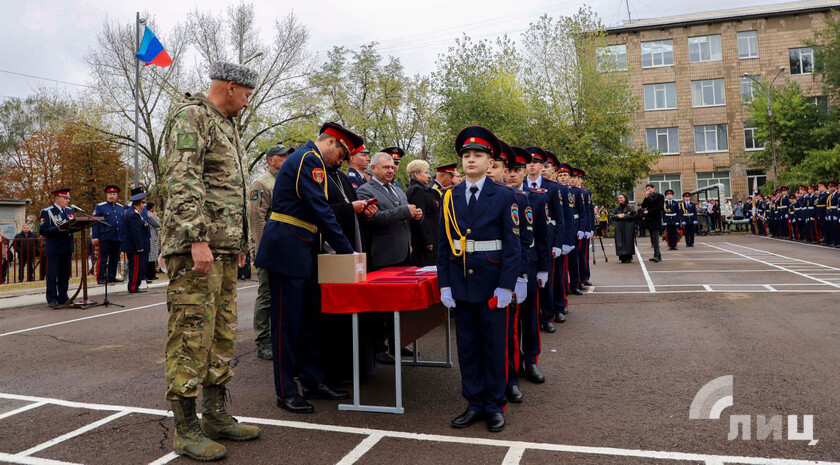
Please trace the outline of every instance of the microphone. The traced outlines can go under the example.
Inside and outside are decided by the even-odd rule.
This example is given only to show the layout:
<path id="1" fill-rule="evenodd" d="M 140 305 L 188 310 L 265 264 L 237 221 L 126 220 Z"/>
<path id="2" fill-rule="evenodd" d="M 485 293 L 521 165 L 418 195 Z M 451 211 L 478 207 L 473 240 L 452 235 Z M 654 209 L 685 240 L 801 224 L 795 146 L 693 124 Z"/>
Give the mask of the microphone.
<path id="1" fill-rule="evenodd" d="M 83 213 L 87 213 L 83 209 L 79 207 L 74 204 L 71 204 L 70 206 L 72 210 L 78 211 Z"/>

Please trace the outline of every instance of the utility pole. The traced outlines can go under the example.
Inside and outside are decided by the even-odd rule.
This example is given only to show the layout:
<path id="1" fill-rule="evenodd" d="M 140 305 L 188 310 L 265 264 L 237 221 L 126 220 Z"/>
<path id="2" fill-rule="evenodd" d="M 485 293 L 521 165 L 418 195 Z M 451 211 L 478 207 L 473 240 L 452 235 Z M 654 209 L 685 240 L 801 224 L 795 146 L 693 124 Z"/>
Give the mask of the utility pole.
<path id="1" fill-rule="evenodd" d="M 772 160 L 773 178 L 775 184 L 778 180 L 778 167 L 775 146 L 773 114 L 771 104 L 771 98 L 770 96 L 773 84 L 776 80 L 786 68 L 783 66 L 778 68 L 778 71 L 776 75 L 764 89 L 765 90 L 767 110 L 769 124 Z M 744 77 L 746 77 L 762 87 L 764 87 L 760 81 L 748 73 L 744 73 Z"/>

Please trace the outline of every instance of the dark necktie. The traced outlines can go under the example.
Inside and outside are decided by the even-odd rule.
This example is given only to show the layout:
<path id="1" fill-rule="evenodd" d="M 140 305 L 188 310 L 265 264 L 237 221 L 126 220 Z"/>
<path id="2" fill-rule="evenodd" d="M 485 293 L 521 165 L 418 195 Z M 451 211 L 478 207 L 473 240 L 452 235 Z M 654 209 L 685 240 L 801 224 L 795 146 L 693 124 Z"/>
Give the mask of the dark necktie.
<path id="1" fill-rule="evenodd" d="M 390 183 L 383 185 L 392 197 L 396 204 L 399 204 L 400 202 L 399 198 L 396 193 L 393 189 L 393 185 Z"/>
<path id="2" fill-rule="evenodd" d="M 536 182 L 532 182 L 531 185 L 532 188 L 536 188 L 537 187 L 537 183 Z"/>
<path id="3" fill-rule="evenodd" d="M 470 189 L 471 194 L 468 203 L 468 208 L 471 212 L 477 200 L 476 195 L 478 191 L 479 190 L 477 186 L 473 185 Z"/>

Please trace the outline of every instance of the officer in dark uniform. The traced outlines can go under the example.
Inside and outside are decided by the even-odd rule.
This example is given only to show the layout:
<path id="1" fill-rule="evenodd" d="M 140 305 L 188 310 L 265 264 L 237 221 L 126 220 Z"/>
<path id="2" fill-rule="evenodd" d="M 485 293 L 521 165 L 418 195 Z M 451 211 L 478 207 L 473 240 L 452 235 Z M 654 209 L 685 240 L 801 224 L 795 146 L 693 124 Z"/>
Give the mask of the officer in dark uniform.
<path id="1" fill-rule="evenodd" d="M 347 177 L 351 184 L 354 190 L 367 182 L 364 174 L 352 166 L 350 166 L 347 173 Z M 367 157 L 370 151 L 363 145 L 357 149 L 356 153 L 350 155 L 358 157 L 361 156 Z"/>
<path id="2" fill-rule="evenodd" d="M 264 230 L 255 262 L 256 266 L 268 271 L 271 296 L 271 326 L 274 380 L 278 406 L 294 413 L 311 413 L 315 408 L 303 398 L 324 398 L 336 400 L 347 398 L 349 393 L 335 390 L 325 384 L 325 376 L 320 366 L 313 333 L 315 323 L 313 314 L 318 307 L 317 256 L 323 238 L 337 254 L 353 254 L 354 250 L 338 224 L 328 201 L 327 166 L 337 166 L 363 143 L 363 139 L 340 125 L 332 122 L 322 125 L 318 139 L 307 143 L 291 155 L 282 166 L 276 177 L 272 201 L 272 212 Z M 295 380 L 297 376 L 303 386 L 302 397 Z"/>
<path id="3" fill-rule="evenodd" d="M 457 163 L 448 164 L 440 165 L 435 168 L 436 174 L 434 179 L 431 184 L 432 191 L 436 193 L 438 197 L 438 200 L 442 199 L 443 191 L 452 184 L 453 176 L 457 169 Z"/>
<path id="4" fill-rule="evenodd" d="M 815 212 L 817 232 L 817 238 L 819 243 L 826 244 L 826 224 L 827 202 L 829 195 L 827 188 L 827 182 L 823 181 L 818 181 L 815 203 Z"/>
<path id="5" fill-rule="evenodd" d="M 561 323 L 565 321 L 565 316 L 568 312 L 569 273 L 569 266 L 570 254 L 575 248 L 579 218 L 576 217 L 575 198 L 571 190 L 571 178 L 572 168 L 569 164 L 560 162 L 553 153 L 547 152 L 548 158 L 554 162 L 559 188 L 558 195 L 564 220 L 566 226 L 563 237 L 555 242 L 561 246 L 562 260 L 555 258 L 555 267 L 560 271 L 562 278 L 560 285 L 555 281 L 555 292 L 562 296 L 562 300 L 555 299 L 555 321 Z M 562 302 L 562 306 L 558 305 Z"/>
<path id="6" fill-rule="evenodd" d="M 681 220 L 680 222 L 683 228 L 686 243 L 686 247 L 694 247 L 695 229 L 698 222 L 697 207 L 691 200 L 691 192 L 685 192 L 682 194 L 683 202 L 678 206 L 681 214 Z"/>
<path id="7" fill-rule="evenodd" d="M 139 192 L 130 197 L 131 204 L 128 208 L 124 220 L 124 227 L 122 249 L 126 254 L 128 261 L 128 292 L 133 293 L 142 293 L 147 291 L 138 287 L 145 276 L 149 250 L 150 246 L 148 221 L 144 218 L 143 214 L 146 195 L 145 192 Z"/>
<path id="8" fill-rule="evenodd" d="M 68 207 L 70 200 L 70 188 L 64 188 L 53 191 L 54 204 L 40 211 L 40 218 L 39 235 L 46 237 L 47 270 L 46 289 L 46 296 L 49 307 L 54 307 L 69 300 L 68 292 L 69 280 L 71 272 L 71 259 L 74 248 L 73 233 L 61 229 L 61 226 L 74 218 L 73 210 Z"/>
<path id="9" fill-rule="evenodd" d="M 755 233 L 758 235 L 767 236 L 767 225 L 766 220 L 768 212 L 768 202 L 765 201 L 763 194 L 757 192 L 755 200 L 755 209 L 753 221 L 755 228 Z"/>
<path id="10" fill-rule="evenodd" d="M 102 218 L 109 226 L 96 222 L 92 228 L 92 243 L 94 247 L 98 247 L 98 256 L 96 268 L 97 274 L 97 282 L 101 284 L 107 282 L 117 282 L 116 273 L 119 263 L 122 238 L 122 227 L 124 215 L 124 207 L 117 200 L 120 189 L 117 185 L 109 185 L 104 188 L 106 195 L 106 201 L 96 205 L 93 212 L 93 216 Z"/>
<path id="11" fill-rule="evenodd" d="M 791 200 L 788 194 L 788 187 L 781 187 L 779 192 L 778 215 L 778 219 L 780 234 L 781 237 L 788 239 L 792 239 L 791 217 L 790 219 Z"/>
<path id="12" fill-rule="evenodd" d="M 666 199 L 664 203 L 663 212 L 663 218 L 666 229 L 666 239 L 670 250 L 677 250 L 677 246 L 679 238 L 678 231 L 679 226 L 682 222 L 682 212 L 677 202 L 673 199 L 674 191 L 668 188 L 665 192 Z"/>
<path id="13" fill-rule="evenodd" d="M 392 182 L 398 189 L 404 190 L 402 186 L 396 179 L 396 174 L 398 171 L 401 160 L 405 155 L 404 150 L 398 147 L 393 146 L 385 148 L 380 151 L 389 154 L 392 158 L 396 166 L 395 175 L 394 181 Z"/>
<path id="14" fill-rule="evenodd" d="M 807 205 L 806 220 L 808 239 L 809 243 L 819 243 L 818 221 L 817 220 L 816 211 L 817 193 L 816 195 L 817 186 L 811 185 L 808 188 Z"/>
<path id="15" fill-rule="evenodd" d="M 586 253 L 582 248 L 584 244 L 586 222 L 585 209 L 582 189 L 578 185 L 578 178 L 576 174 L 576 170 L 573 166 L 571 173 L 571 182 L 570 184 L 571 194 L 574 198 L 574 216 L 576 220 L 576 239 L 575 248 L 569 253 L 569 285 L 570 293 L 577 295 L 582 295 L 580 288 L 582 284 L 580 265 L 580 255 L 585 255 Z"/>
<path id="16" fill-rule="evenodd" d="M 437 265 L 441 299 L 446 307 L 455 308 L 457 348 L 462 379 L 462 394 L 468 402 L 467 410 L 450 423 L 454 428 L 463 428 L 483 419 L 491 432 L 500 432 L 506 424 L 503 415 L 506 398 L 506 344 L 507 306 L 511 303 L 516 282 L 521 270 L 521 248 L 518 231 L 521 227 L 521 215 L 511 188 L 488 179 L 486 174 L 494 154 L 501 152 L 501 143 L 487 128 L 473 126 L 463 129 L 456 139 L 455 147 L 462 160 L 466 180 L 444 193 L 440 239 L 440 252 Z"/>
<path id="17" fill-rule="evenodd" d="M 582 291 L 586 289 L 586 286 L 593 285 L 590 281 L 591 274 L 589 260 L 590 241 L 594 234 L 595 221 L 594 212 L 594 205 L 592 199 L 591 191 L 582 185 L 586 175 L 584 170 L 579 168 L 573 168 L 573 174 L 577 179 L 578 186 L 582 193 L 582 224 L 581 229 L 584 233 L 584 237 L 581 242 L 581 246 L 578 255 L 578 268 L 581 276 L 579 289 Z"/>
<path id="18" fill-rule="evenodd" d="M 838 181 L 830 181 L 828 184 L 828 192 L 829 194 L 826 203 L 826 245 L 832 247 L 837 247 L 838 242 L 840 242 L 840 227 L 838 227 L 838 205 L 840 205 L 840 191 L 837 190 L 838 185 Z"/>

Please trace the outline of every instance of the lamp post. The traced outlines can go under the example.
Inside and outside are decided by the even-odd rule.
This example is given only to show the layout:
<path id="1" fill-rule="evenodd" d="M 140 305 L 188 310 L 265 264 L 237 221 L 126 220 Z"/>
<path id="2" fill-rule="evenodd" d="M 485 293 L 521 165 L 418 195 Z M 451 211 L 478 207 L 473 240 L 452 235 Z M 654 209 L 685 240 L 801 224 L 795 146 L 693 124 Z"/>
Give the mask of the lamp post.
<path id="1" fill-rule="evenodd" d="M 770 82 L 766 88 L 765 91 L 767 102 L 768 119 L 770 127 L 770 136 L 772 159 L 773 175 L 774 183 L 778 181 L 777 164 L 777 160 L 775 148 L 774 130 L 773 121 L 773 116 L 771 104 L 770 94 L 773 84 L 778 77 L 785 71 L 785 67 L 781 66 L 775 76 Z M 748 73 L 744 73 L 744 77 L 748 78 L 757 84 L 763 87 L 762 83 L 753 76 Z"/>

